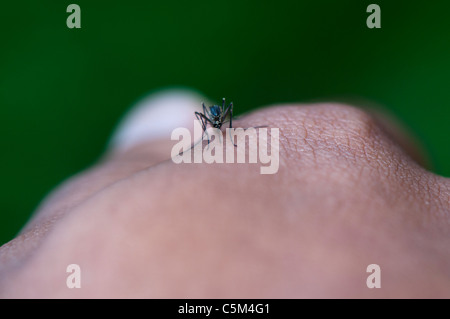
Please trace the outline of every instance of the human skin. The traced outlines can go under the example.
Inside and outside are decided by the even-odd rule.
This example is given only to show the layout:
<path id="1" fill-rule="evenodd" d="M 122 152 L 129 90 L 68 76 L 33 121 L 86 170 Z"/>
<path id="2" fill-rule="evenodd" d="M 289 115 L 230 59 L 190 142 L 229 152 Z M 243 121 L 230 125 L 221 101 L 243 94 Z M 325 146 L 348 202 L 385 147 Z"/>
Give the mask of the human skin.
<path id="1" fill-rule="evenodd" d="M 365 111 L 347 105 L 325 104 L 311 105 L 281 105 L 261 109 L 233 122 L 234 127 L 266 126 L 280 129 L 280 167 L 275 175 L 260 175 L 259 164 L 176 164 L 170 160 L 170 151 L 175 142 L 167 140 L 151 141 L 141 144 L 126 152 L 109 154 L 96 165 L 69 180 L 51 194 L 17 238 L 0 248 L 0 297 L 74 298 L 78 297 L 213 298 L 450 298 L 450 181 L 431 173 L 418 164 L 405 144 Z M 370 289 L 366 284 L 367 265 L 378 264 L 381 270 L 381 288 Z M 71 264 L 79 264 L 81 272 L 81 288 L 68 289 L 66 267 Z"/>

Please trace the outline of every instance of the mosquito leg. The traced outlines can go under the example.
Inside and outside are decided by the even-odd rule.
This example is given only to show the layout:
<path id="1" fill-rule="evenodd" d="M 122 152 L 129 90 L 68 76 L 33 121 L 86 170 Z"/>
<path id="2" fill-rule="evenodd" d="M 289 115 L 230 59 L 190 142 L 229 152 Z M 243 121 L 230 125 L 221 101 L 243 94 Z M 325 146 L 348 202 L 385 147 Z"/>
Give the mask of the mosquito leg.
<path id="1" fill-rule="evenodd" d="M 204 116 L 202 116 L 203 121 L 202 119 L 203 132 L 206 134 L 207 138 L 207 147 L 209 150 L 210 139 L 209 134 L 208 134 L 206 126 L 207 126 L 207 120 L 209 119 Z M 202 138 L 203 140 L 203 136 L 202 134 Z"/>
<path id="2" fill-rule="evenodd" d="M 230 130 L 229 131 L 230 139 L 235 147 L 237 147 L 236 143 L 235 145 L 233 139 L 231 135 L 232 122 L 233 114 L 233 104 L 232 101 L 224 112 L 222 117 L 222 121 L 223 120 L 229 116 L 229 120 L 230 124 L 229 126 Z M 223 121 L 223 123 L 226 123 L 226 121 Z"/>
<path id="3" fill-rule="evenodd" d="M 201 122 L 202 126 L 202 139 L 200 140 L 203 140 L 203 136 L 206 134 L 208 141 L 208 145 L 210 141 L 209 136 L 209 135 L 206 129 L 207 123 L 210 122 L 211 124 L 211 122 L 204 114 L 197 112 L 195 112 L 195 114 L 198 120 Z"/>
<path id="4" fill-rule="evenodd" d="M 203 118 L 203 114 L 198 112 L 195 112 L 195 116 L 198 118 L 196 119 L 202 123 L 202 138 L 191 146 L 189 149 L 181 151 L 179 154 L 180 156 L 184 154 L 185 151 L 191 150 L 197 145 L 201 142 L 203 141 L 203 136 L 205 131 L 206 125 Z"/>
<path id="5" fill-rule="evenodd" d="M 261 128 L 265 128 L 269 126 L 267 125 L 263 125 L 261 126 L 248 127 L 251 128 L 256 128 L 254 129 Z M 246 129 L 248 129 L 247 127 Z"/>
<path id="6" fill-rule="evenodd" d="M 234 141 L 231 135 L 232 122 L 233 114 L 233 106 L 232 102 L 231 102 L 228 108 L 230 111 L 230 124 L 229 128 L 230 128 L 229 130 L 230 138 L 234 146 L 237 147 L 236 143 L 235 145 L 234 142 Z"/>

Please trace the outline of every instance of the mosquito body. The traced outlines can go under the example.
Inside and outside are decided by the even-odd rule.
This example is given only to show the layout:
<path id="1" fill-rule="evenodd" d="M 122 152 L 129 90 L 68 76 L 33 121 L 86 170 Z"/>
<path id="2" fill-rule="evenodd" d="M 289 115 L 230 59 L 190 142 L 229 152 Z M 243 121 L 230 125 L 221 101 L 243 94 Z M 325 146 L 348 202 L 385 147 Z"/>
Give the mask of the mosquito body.
<path id="1" fill-rule="evenodd" d="M 204 103 L 202 103 L 203 113 L 199 112 L 195 112 L 197 119 L 201 122 L 203 131 L 207 135 L 208 139 L 208 145 L 210 142 L 209 136 L 207 132 L 207 126 L 209 125 L 220 130 L 224 123 L 230 122 L 229 128 L 232 128 L 233 109 L 233 105 L 232 101 L 225 109 L 225 97 L 222 100 L 222 106 L 216 105 L 206 107 Z M 231 129 L 230 132 L 230 137 L 235 147 L 238 146 L 234 142 L 231 136 Z"/>

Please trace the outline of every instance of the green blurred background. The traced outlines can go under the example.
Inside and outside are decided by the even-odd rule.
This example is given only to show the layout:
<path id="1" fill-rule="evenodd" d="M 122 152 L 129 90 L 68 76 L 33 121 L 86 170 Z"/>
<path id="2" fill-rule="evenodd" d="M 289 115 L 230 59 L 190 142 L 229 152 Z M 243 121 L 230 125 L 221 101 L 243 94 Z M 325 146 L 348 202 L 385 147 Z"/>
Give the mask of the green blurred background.
<path id="1" fill-rule="evenodd" d="M 450 177 L 450 86 L 450 1 L 411 2 L 405 1 L 320 0 L 316 1 L 166 1 L 27 1 L 3 3 L 0 9 L 0 114 L 1 168 L 0 245 L 13 238 L 45 195 L 60 182 L 94 162 L 104 150 L 107 140 L 119 118 L 130 105 L 150 91 L 169 86 L 181 86 L 194 88 L 216 100 L 224 96 L 234 102 L 236 114 L 269 103 L 331 99 L 361 98 L 383 105 L 415 132 L 429 152 L 434 172 Z M 66 27 L 67 7 L 71 2 L 81 6 L 81 29 L 70 29 Z M 366 7 L 375 1 L 381 8 L 381 29 L 368 29 Z"/>

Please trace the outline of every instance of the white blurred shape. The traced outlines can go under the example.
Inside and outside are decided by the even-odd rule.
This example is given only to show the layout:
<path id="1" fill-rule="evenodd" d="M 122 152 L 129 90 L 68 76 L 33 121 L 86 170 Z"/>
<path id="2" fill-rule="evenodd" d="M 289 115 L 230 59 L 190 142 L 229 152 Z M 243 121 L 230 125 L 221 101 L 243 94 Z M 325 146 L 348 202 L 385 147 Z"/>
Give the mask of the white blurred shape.
<path id="1" fill-rule="evenodd" d="M 125 151 L 139 144 L 150 140 L 163 139 L 170 140 L 171 133 L 175 128 L 184 127 L 192 131 L 195 117 L 194 112 L 197 111 L 202 112 L 202 101 L 206 106 L 210 105 L 208 101 L 201 95 L 193 91 L 177 89 L 171 89 L 157 92 L 141 99 L 125 116 L 119 124 L 110 142 L 110 148 L 120 151 Z"/>

